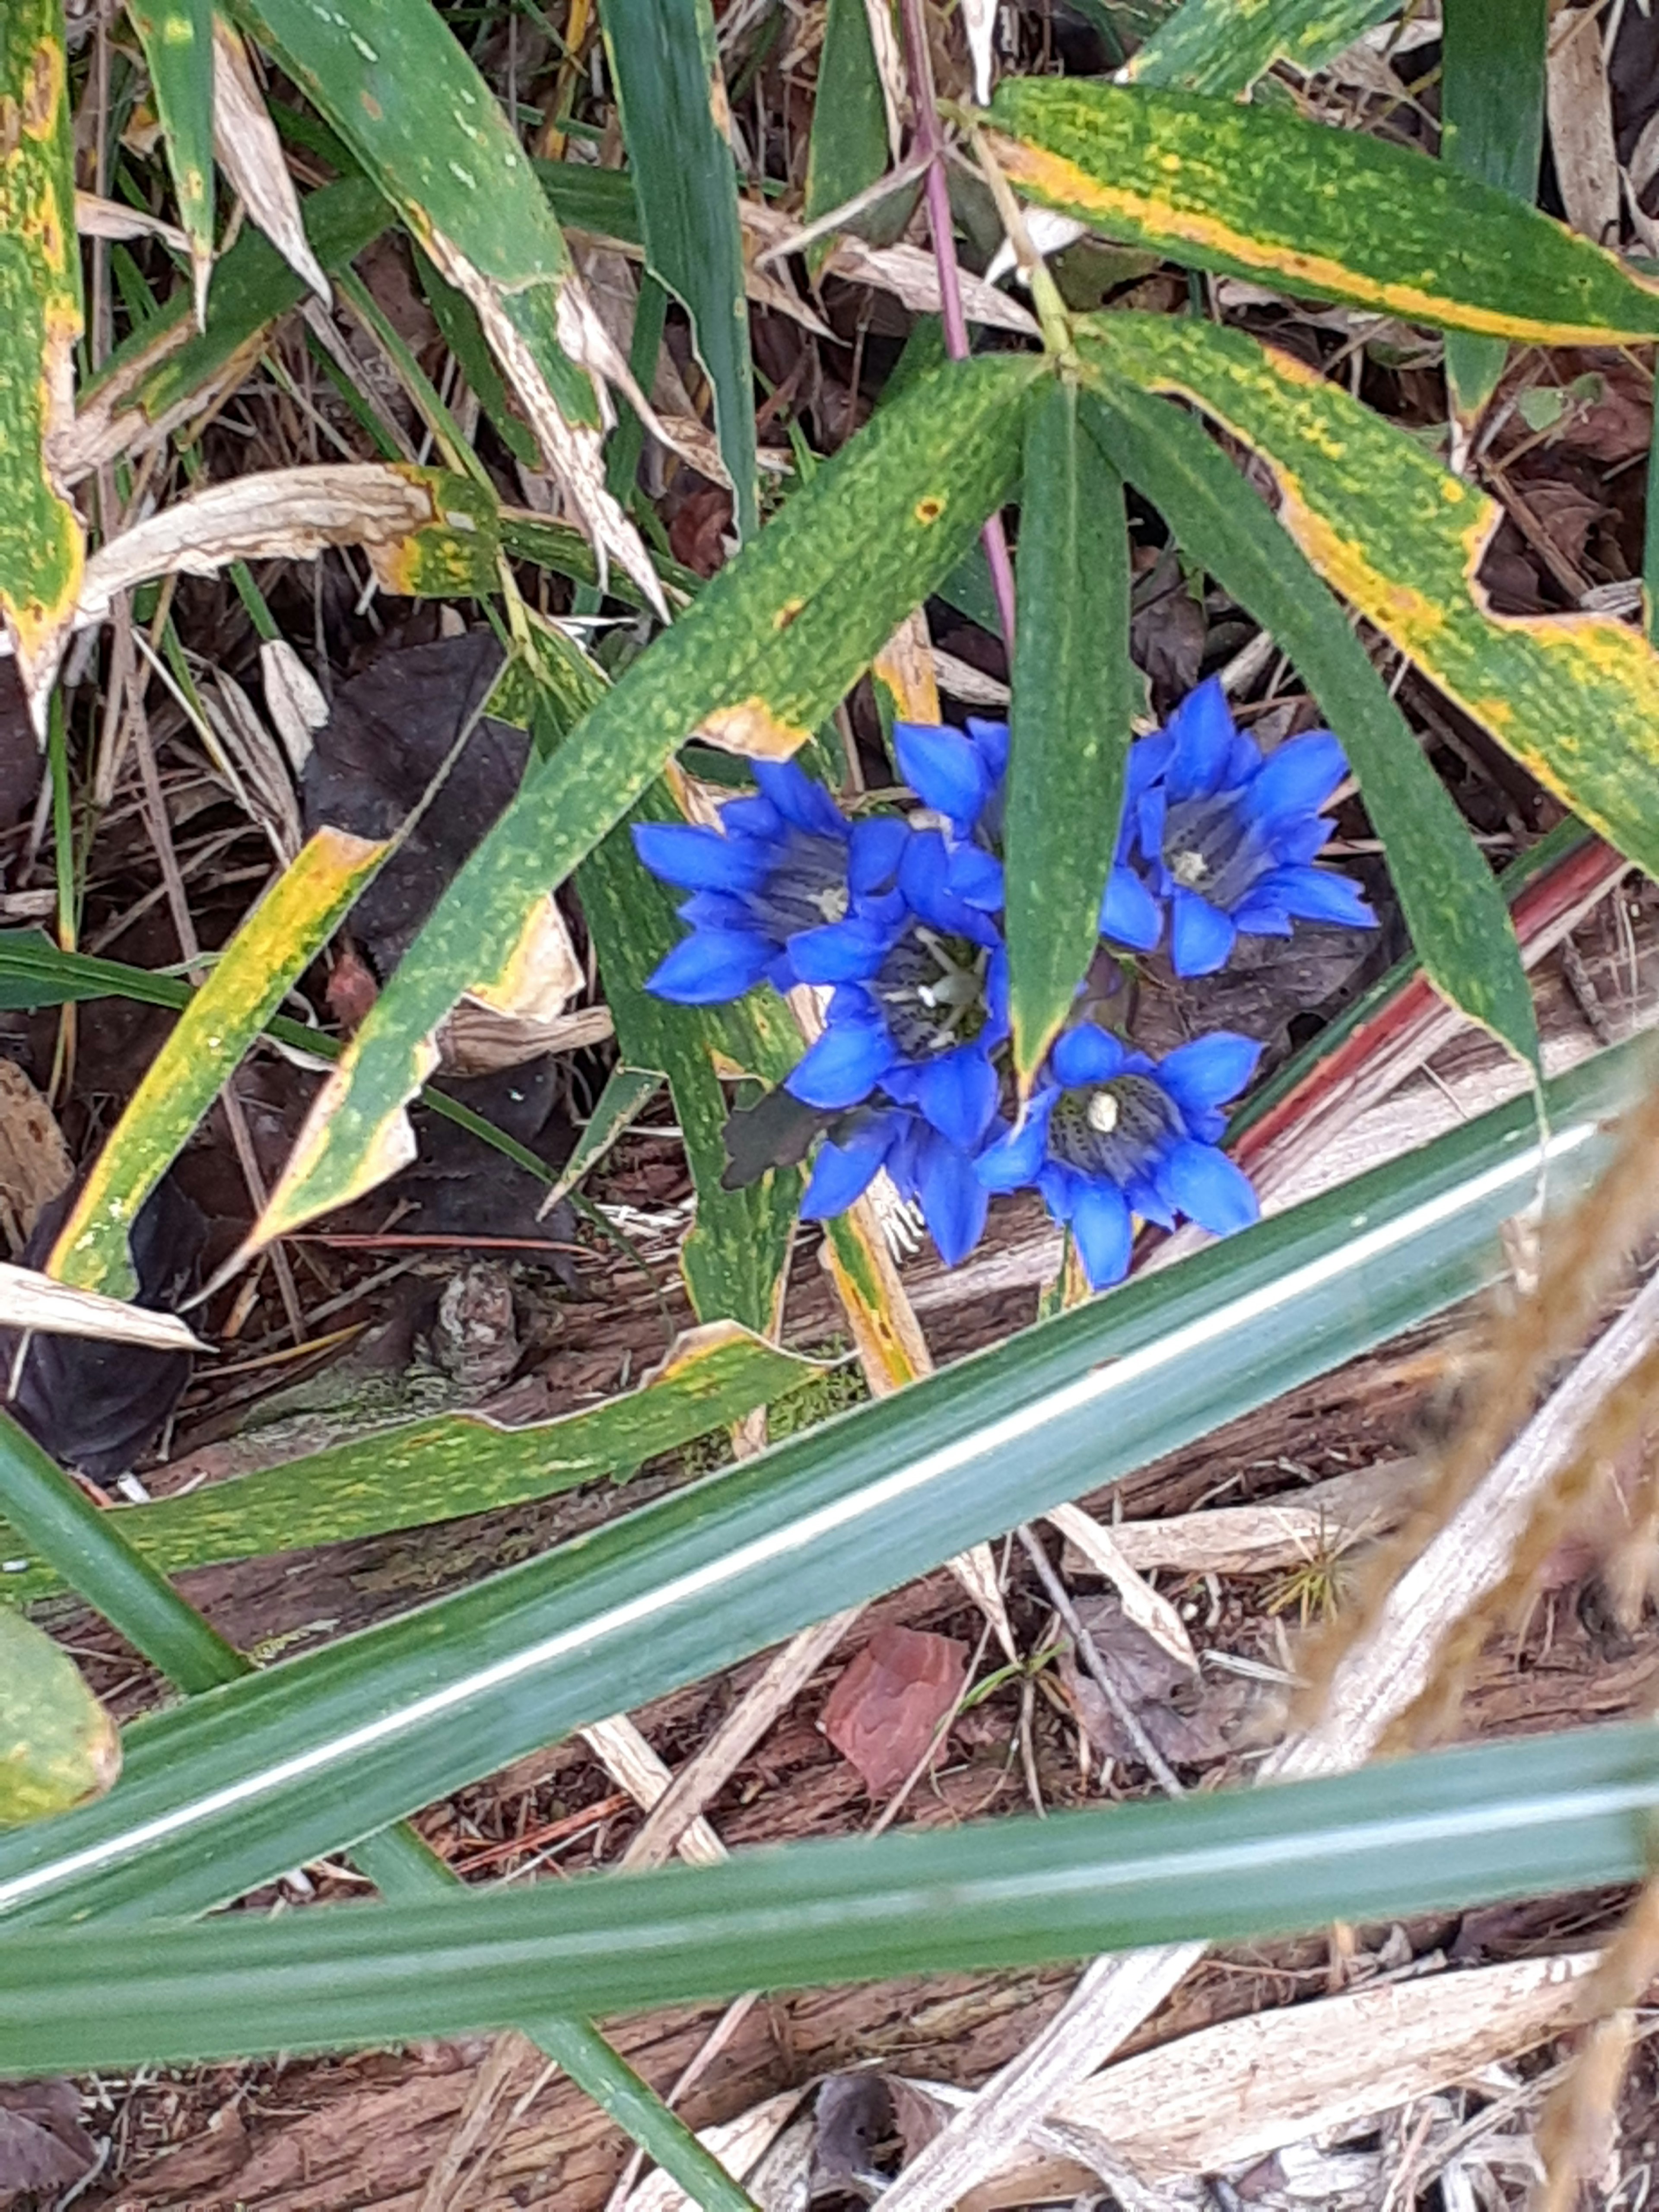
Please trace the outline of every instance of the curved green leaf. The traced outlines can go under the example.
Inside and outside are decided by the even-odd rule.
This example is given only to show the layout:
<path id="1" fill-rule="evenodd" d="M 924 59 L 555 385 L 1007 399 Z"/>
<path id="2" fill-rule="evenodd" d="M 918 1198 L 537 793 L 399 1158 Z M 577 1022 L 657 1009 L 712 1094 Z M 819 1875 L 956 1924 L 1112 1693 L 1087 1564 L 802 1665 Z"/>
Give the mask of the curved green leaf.
<path id="1" fill-rule="evenodd" d="M 530 2006 L 580 2001 L 611 2012 L 856 1978 L 1020 1965 L 1194 1939 L 1235 1942 L 1341 1920 L 1370 1921 L 1644 1877 L 1659 1789 L 1659 1730 L 1641 1722 L 1397 1759 L 1337 1778 L 922 1832 L 756 1849 L 719 1868 L 599 1875 L 403 1907 L 326 1906 L 281 1917 L 234 1914 L 196 1928 L 55 1930 L 0 1945 L 0 2070 L 24 2073 L 202 2061 L 466 2033 L 507 2024 Z"/>
<path id="2" fill-rule="evenodd" d="M 1641 1042 L 1602 1054 L 1545 1089 L 1553 1134 L 1541 1152 L 1530 1098 L 1462 1127 L 1426 1148 L 885 1399 L 868 1404 L 482 1584 L 132 1727 L 123 1780 L 103 1802 L 0 1843 L 0 1923 L 105 1915 L 162 1917 L 201 1911 L 372 1830 L 583 1724 L 707 1674 L 1190 1440 L 1455 1303 L 1501 1267 L 1500 1223 L 1534 1199 L 1546 1158 L 1551 1200 L 1569 1204 L 1608 1155 L 1606 1115 L 1629 1095 L 1647 1054 Z"/>
<path id="3" fill-rule="evenodd" d="M 1123 240 L 1154 247 L 1192 266 L 1239 274 L 1294 295 L 1346 300 L 1411 320 L 1537 343 L 1634 343 L 1659 337 L 1659 286 L 1631 273 L 1617 257 L 1480 181 L 1401 146 L 1270 108 L 1071 79 L 1005 79 L 992 104 L 997 156 L 1012 182 L 1030 197 Z"/>
<path id="4" fill-rule="evenodd" d="M 1299 670 L 1346 749 L 1375 827 L 1389 854 L 1391 875 L 1418 957 L 1437 989 L 1535 1067 L 1538 1063 L 1537 1018 L 1503 894 L 1461 816 L 1339 607 L 1263 503 L 1200 425 L 1188 415 L 1111 377 L 1085 404 L 1089 419 L 1111 460 L 1161 512 L 1182 544 L 1270 630 Z M 1098 358 L 1085 335 L 1080 341 L 1091 365 Z"/>
<path id="5" fill-rule="evenodd" d="M 1058 379 L 1033 397 L 1025 438 L 1018 571 L 1018 598 L 1006 821 L 1006 940 L 1015 1071 L 1024 1093 L 1071 1006 L 1098 941 L 1100 907 L 1118 836 L 1133 708 L 1127 523 L 1121 481 L 1079 420 L 1077 387 Z"/>
<path id="6" fill-rule="evenodd" d="M 687 310 L 698 355 L 712 384 L 720 450 L 734 491 L 739 535 L 747 539 L 757 527 L 757 437 L 744 262 L 728 113 L 709 0 L 601 0 L 599 16 L 632 173 L 648 267 Z"/>
<path id="7" fill-rule="evenodd" d="M 110 1715 L 94 1696 L 66 1651 L 17 1613 L 0 1606 L 0 1830 L 43 1819 L 100 1794 L 112 1784 L 120 1768 L 120 1735 Z"/>
<path id="8" fill-rule="evenodd" d="M 203 318 L 213 256 L 214 192 L 213 146 L 214 69 L 211 0 L 128 0 L 127 13 L 142 46 L 163 132 L 181 225 L 188 240 L 194 271 L 198 319 Z"/>
<path id="9" fill-rule="evenodd" d="M 322 1093 L 255 1236 L 258 1244 L 374 1184 L 401 1158 L 401 1109 L 431 1066 L 428 1036 L 460 994 L 501 979 L 537 904 L 599 842 L 693 734 L 736 751 L 784 756 L 805 742 L 906 614 L 954 567 L 1016 473 L 1019 402 L 1043 364 L 1007 354 L 951 366 L 925 380 L 845 447 L 623 677 L 525 786 L 450 887 Z"/>
<path id="10" fill-rule="evenodd" d="M 881 176 L 888 163 L 889 143 L 884 99 L 864 0 L 828 0 L 812 110 L 804 210 L 808 223 L 856 197 Z M 825 238 L 808 248 L 808 266 L 815 274 L 833 247 L 833 238 Z"/>
<path id="11" fill-rule="evenodd" d="M 1399 11 L 1401 0 L 1187 0 L 1131 58 L 1123 73 L 1128 81 L 1217 96 L 1239 95 L 1281 60 L 1305 72 L 1316 70 L 1372 27 Z"/>
<path id="12" fill-rule="evenodd" d="M 1456 168 L 1529 203 L 1536 194 L 1542 143 L 1546 94 L 1548 0 L 1445 0 L 1441 95 L 1441 158 Z M 1455 412 L 1465 424 L 1474 423 L 1496 390 L 1509 351 L 1502 340 L 1451 331 L 1446 340 L 1446 368 Z"/>
<path id="13" fill-rule="evenodd" d="M 1659 654 L 1637 630 L 1599 616 L 1498 617 L 1487 612 L 1474 576 L 1501 515 L 1495 501 L 1440 466 L 1415 441 L 1291 357 L 1237 332 L 1194 319 L 1113 313 L 1091 320 L 1080 338 L 1095 362 L 1124 381 L 1190 398 L 1261 458 L 1280 492 L 1280 520 L 1320 574 L 1560 799 L 1638 864 L 1659 872 Z"/>

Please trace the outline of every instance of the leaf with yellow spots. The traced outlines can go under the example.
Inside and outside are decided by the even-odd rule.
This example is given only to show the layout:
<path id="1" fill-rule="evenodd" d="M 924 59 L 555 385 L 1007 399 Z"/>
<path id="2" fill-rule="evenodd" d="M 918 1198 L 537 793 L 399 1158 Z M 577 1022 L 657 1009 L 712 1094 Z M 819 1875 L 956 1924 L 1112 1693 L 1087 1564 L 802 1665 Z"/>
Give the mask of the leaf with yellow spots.
<path id="1" fill-rule="evenodd" d="M 15 1826 L 64 1811 L 107 1791 L 121 1769 L 121 1741 L 112 1719 L 88 1687 L 70 1657 L 55 1641 L 8 1606 L 0 1603 L 0 1828 Z"/>
<path id="2" fill-rule="evenodd" d="M 1603 344 L 1659 337 L 1659 285 L 1635 276 L 1613 256 L 1494 187 L 1403 147 L 1272 109 L 1133 86 L 1048 78 L 1005 81 L 992 104 L 997 157 L 1012 182 L 1030 198 L 1126 242 L 1152 247 L 1194 267 L 1237 274 L 1291 294 L 1345 300 L 1405 319 L 1534 343 Z"/>
<path id="3" fill-rule="evenodd" d="M 214 189 L 213 153 L 214 64 L 211 0 L 128 0 L 128 15 L 143 51 L 157 111 L 165 137 L 180 224 L 190 243 L 198 327 L 204 327 L 207 292 L 213 261 Z"/>
<path id="4" fill-rule="evenodd" d="M 72 353 L 82 324 L 62 8 L 58 0 L 8 0 L 0 9 L 0 623 L 13 644 L 35 727 L 44 732 L 46 701 L 74 615 L 85 556 L 82 524 L 57 474 L 52 445 L 73 417 Z"/>
<path id="5" fill-rule="evenodd" d="M 1021 400 L 1045 367 L 1040 358 L 1002 354 L 945 367 L 917 382 L 830 460 L 584 716 L 550 757 L 532 766 L 519 794 L 452 884 L 327 1083 L 252 1240 L 252 1249 L 361 1191 L 399 1164 L 403 1108 L 431 1065 L 429 1037 L 457 998 L 504 972 L 538 903 L 611 830 L 690 737 L 713 733 L 754 750 L 789 750 L 820 726 L 908 612 L 951 574 L 1018 475 Z"/>
<path id="6" fill-rule="evenodd" d="M 1372 26 L 1399 12 L 1401 0 L 1185 0 L 1130 59 L 1122 74 L 1127 81 L 1218 95 L 1239 95 L 1281 60 L 1310 73 L 1330 60 Z"/>
<path id="7" fill-rule="evenodd" d="M 88 1176 L 48 1261 L 46 1272 L 63 1282 L 118 1297 L 131 1297 L 137 1289 L 127 1240 L 136 1216 L 291 985 L 317 953 L 381 860 L 387 848 L 330 828 L 318 831 L 264 896 L 224 951 L 144 1076 Z"/>
<path id="8" fill-rule="evenodd" d="M 1261 459 L 1279 489 L 1280 520 L 1323 578 L 1568 806 L 1649 872 L 1659 872 L 1659 656 L 1637 629 L 1599 615 L 1506 617 L 1491 613 L 1476 574 L 1501 516 L 1494 501 L 1443 468 L 1413 439 L 1297 361 L 1243 334 L 1194 319 L 1113 313 L 1079 326 L 1084 358 L 1125 383 L 1188 398 Z"/>

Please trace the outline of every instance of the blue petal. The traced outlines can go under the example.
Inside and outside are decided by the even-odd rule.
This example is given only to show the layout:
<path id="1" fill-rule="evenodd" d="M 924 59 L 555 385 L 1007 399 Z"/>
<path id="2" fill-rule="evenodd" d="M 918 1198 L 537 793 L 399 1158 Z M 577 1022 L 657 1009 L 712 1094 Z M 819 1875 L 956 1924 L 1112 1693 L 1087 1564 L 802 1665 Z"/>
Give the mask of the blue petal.
<path id="1" fill-rule="evenodd" d="M 1008 1192 L 1027 1186 L 1036 1179 L 1044 1160 L 1049 1118 L 1058 1091 L 1052 1090 L 1037 1093 L 1030 1102 L 1024 1124 L 1017 1130 L 1008 1130 L 977 1156 L 975 1171 L 988 1191 Z"/>
<path id="2" fill-rule="evenodd" d="M 1375 927 L 1376 916 L 1355 884 L 1348 877 L 1314 866 L 1298 866 L 1275 870 L 1258 887 L 1277 896 L 1291 914 L 1311 920 L 1357 927 Z"/>
<path id="3" fill-rule="evenodd" d="M 635 823 L 632 834 L 639 858 L 649 871 L 665 881 L 692 890 L 748 890 L 760 886 L 770 869 L 766 853 L 749 842 L 726 838 L 708 829 L 690 824 Z"/>
<path id="4" fill-rule="evenodd" d="M 862 896 L 888 888 L 895 878 L 909 832 L 907 823 L 896 816 L 876 816 L 861 820 L 852 826 L 848 864 L 848 886 L 854 896 Z"/>
<path id="5" fill-rule="evenodd" d="M 1169 722 L 1168 730 L 1174 744 L 1164 777 L 1170 794 L 1176 799 L 1211 795 L 1220 788 L 1237 734 L 1219 680 L 1212 677 L 1188 696 Z"/>
<path id="6" fill-rule="evenodd" d="M 1304 863 L 1315 860 L 1331 836 L 1334 824 L 1324 817 L 1316 814 L 1280 819 L 1267 825 L 1261 833 L 1276 864 L 1284 865 Z"/>
<path id="7" fill-rule="evenodd" d="M 759 933 L 703 928 L 677 944 L 647 981 L 647 990 L 672 1003 L 693 1006 L 719 1004 L 740 996 L 763 978 L 774 956 L 775 947 Z"/>
<path id="8" fill-rule="evenodd" d="M 786 1079 L 785 1087 L 805 1103 L 830 1109 L 853 1106 L 864 1099 L 885 1072 L 892 1059 L 892 1045 L 883 1025 L 867 1021 L 832 1022 L 820 1039 L 809 1050 Z"/>
<path id="9" fill-rule="evenodd" d="M 744 896 L 703 890 L 694 893 L 678 906 L 676 911 L 680 919 L 693 927 L 758 933 L 752 908 Z"/>
<path id="10" fill-rule="evenodd" d="M 1126 813 L 1139 799 L 1142 793 L 1165 772 L 1172 750 L 1172 742 L 1167 732 L 1159 731 L 1132 741 L 1127 766 L 1125 791 Z"/>
<path id="11" fill-rule="evenodd" d="M 848 823 L 823 786 L 810 777 L 793 761 L 769 761 L 756 759 L 749 763 L 762 792 L 787 819 L 808 833 L 846 838 Z"/>
<path id="12" fill-rule="evenodd" d="M 1091 1287 L 1097 1291 L 1120 1281 L 1127 1272 L 1132 1241 L 1132 1222 L 1127 1203 L 1115 1184 L 1106 1182 L 1087 1182 L 1077 1195 L 1070 1223 L 1077 1249 Z"/>
<path id="13" fill-rule="evenodd" d="M 968 734 L 980 757 L 990 783 L 994 785 L 1006 774 L 1010 748 L 1010 726 L 1007 722 L 969 717 L 966 725 Z"/>
<path id="14" fill-rule="evenodd" d="M 817 985 L 836 984 L 864 980 L 877 974 L 894 939 L 890 927 L 856 915 L 845 921 L 793 933 L 785 945 L 797 981 Z"/>
<path id="15" fill-rule="evenodd" d="M 1166 1197 L 1184 1214 L 1215 1236 L 1225 1236 L 1250 1224 L 1259 1218 L 1259 1202 L 1248 1176 L 1224 1153 L 1212 1146 L 1182 1139 L 1174 1145 L 1162 1164 L 1158 1180 Z"/>
<path id="16" fill-rule="evenodd" d="M 985 985 L 985 1021 L 976 1042 L 988 1051 L 1003 1042 L 1010 1034 L 1007 956 L 1006 947 L 994 933 L 991 956 L 987 968 Z"/>
<path id="17" fill-rule="evenodd" d="M 1242 934 L 1285 938 L 1293 933 L 1291 917 L 1283 898 L 1262 884 L 1256 885 L 1233 908 L 1231 917 L 1237 931 Z"/>
<path id="18" fill-rule="evenodd" d="M 1139 876 L 1126 866 L 1116 865 L 1111 870 L 1100 913 L 1099 927 L 1103 936 L 1137 951 L 1149 952 L 1156 949 L 1162 932 L 1162 914 L 1158 904 Z"/>
<path id="19" fill-rule="evenodd" d="M 1158 1064 L 1158 1079 L 1184 1110 L 1200 1114 L 1236 1097 L 1251 1079 L 1262 1049 L 1261 1043 L 1237 1033 L 1218 1030 L 1172 1051 Z"/>
<path id="20" fill-rule="evenodd" d="M 920 919 L 941 932 L 966 936 L 975 942 L 994 946 L 1000 941 L 994 927 L 977 908 L 970 906 L 951 888 L 951 855 L 943 836 L 936 829 L 912 832 L 899 871 L 899 888 L 904 899 Z"/>
<path id="21" fill-rule="evenodd" d="M 991 914 L 1001 910 L 1005 897 L 1004 870 L 1000 862 L 980 846 L 961 842 L 950 852 L 947 866 L 947 881 L 950 890 L 969 905 Z"/>
<path id="22" fill-rule="evenodd" d="M 1177 885 L 1171 896 L 1171 957 L 1177 975 L 1186 977 L 1212 974 L 1224 966 L 1232 950 L 1237 933 L 1234 924 L 1227 916 L 1199 895 Z"/>
<path id="23" fill-rule="evenodd" d="M 953 1144 L 970 1151 L 979 1144 L 997 1108 L 998 1079 L 983 1048 L 975 1046 L 958 1048 L 926 1064 L 917 1073 L 914 1092 L 915 1103 L 929 1122 Z"/>
<path id="24" fill-rule="evenodd" d="M 1064 1164 L 1050 1160 L 1040 1170 L 1036 1181 L 1039 1192 L 1048 1212 L 1056 1222 L 1069 1225 L 1080 1194 L 1086 1187 L 1085 1179 L 1074 1170 Z"/>
<path id="25" fill-rule="evenodd" d="M 881 1166 L 898 1132 L 900 1117 L 895 1115 L 876 1115 L 844 1146 L 826 1139 L 818 1149 L 802 1202 L 800 1218 L 809 1220 L 828 1218 L 845 1212 L 863 1193 Z"/>
<path id="26" fill-rule="evenodd" d="M 1347 773 L 1347 763 L 1340 744 L 1329 732 L 1313 732 L 1288 740 L 1270 755 L 1252 781 L 1244 797 L 1245 810 L 1254 819 L 1265 821 L 1278 817 L 1316 812 Z"/>
<path id="27" fill-rule="evenodd" d="M 892 733 L 900 774 L 924 804 L 964 829 L 973 823 L 989 793 L 992 784 L 978 750 L 967 738 L 947 727 L 896 721 Z"/>
<path id="28" fill-rule="evenodd" d="M 1123 1187 L 1125 1198 L 1132 1212 L 1166 1229 L 1175 1227 L 1175 1212 L 1152 1181 L 1143 1176 L 1127 1177 Z"/>
<path id="29" fill-rule="evenodd" d="M 977 1180 L 969 1155 L 937 1137 L 922 1149 L 917 1176 L 917 1191 L 924 1217 L 941 1259 L 947 1267 L 957 1266 L 974 1247 L 984 1228 L 989 1194 Z"/>
<path id="30" fill-rule="evenodd" d="M 723 803 L 719 809 L 720 829 L 727 836 L 769 841 L 781 841 L 787 827 L 783 816 L 768 798 L 750 796 Z"/>
<path id="31" fill-rule="evenodd" d="M 1061 1085 L 1070 1089 L 1107 1081 L 1124 1072 L 1125 1054 L 1120 1040 L 1096 1024 L 1084 1024 L 1063 1033 L 1055 1042 L 1051 1056 L 1054 1074 Z"/>
<path id="32" fill-rule="evenodd" d="M 1141 793 L 1136 804 L 1135 817 L 1140 850 L 1144 858 L 1161 869 L 1167 805 L 1165 791 L 1161 784 L 1155 784 Z"/>

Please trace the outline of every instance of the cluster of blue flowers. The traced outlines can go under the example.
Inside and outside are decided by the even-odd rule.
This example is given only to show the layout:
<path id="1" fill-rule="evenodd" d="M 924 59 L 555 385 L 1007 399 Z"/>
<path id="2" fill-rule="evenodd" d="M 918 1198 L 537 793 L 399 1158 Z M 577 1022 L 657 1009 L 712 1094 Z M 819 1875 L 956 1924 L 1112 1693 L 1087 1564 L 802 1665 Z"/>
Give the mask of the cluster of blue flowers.
<path id="1" fill-rule="evenodd" d="M 1008 1019 L 1000 846 L 1007 726 L 970 719 L 966 731 L 899 723 L 894 732 L 899 767 L 924 811 L 848 820 L 827 792 L 792 763 L 755 763 L 759 793 L 723 805 L 720 829 L 647 823 L 633 833 L 644 864 L 690 896 L 678 910 L 691 929 L 649 979 L 652 991 L 678 1004 L 720 1004 L 760 983 L 830 987 L 825 1028 L 786 1081 L 798 1100 L 839 1117 L 818 1148 L 802 1210 L 809 1219 L 842 1212 L 884 1167 L 904 1199 L 918 1203 L 942 1259 L 955 1265 L 980 1237 L 991 1194 L 1033 1186 L 1072 1235 L 1091 1285 L 1103 1288 L 1126 1273 L 1135 1215 L 1171 1227 L 1182 1216 L 1221 1236 L 1256 1218 L 1251 1183 L 1218 1147 L 1226 1105 L 1249 1083 L 1260 1048 L 1230 1031 L 1210 1033 L 1156 1061 L 1091 1021 L 1059 1036 L 1018 1127 L 1006 1120 Z M 1321 811 L 1346 770 L 1340 744 L 1325 731 L 1291 739 L 1269 756 L 1237 728 L 1213 679 L 1190 695 L 1164 728 L 1132 746 L 1122 831 L 1099 919 L 1107 944 L 1136 953 L 1156 951 L 1168 925 L 1170 957 L 1178 975 L 1200 976 L 1224 966 L 1239 933 L 1288 935 L 1297 917 L 1364 927 L 1375 918 L 1351 880 L 1315 861 L 1332 828 Z"/>

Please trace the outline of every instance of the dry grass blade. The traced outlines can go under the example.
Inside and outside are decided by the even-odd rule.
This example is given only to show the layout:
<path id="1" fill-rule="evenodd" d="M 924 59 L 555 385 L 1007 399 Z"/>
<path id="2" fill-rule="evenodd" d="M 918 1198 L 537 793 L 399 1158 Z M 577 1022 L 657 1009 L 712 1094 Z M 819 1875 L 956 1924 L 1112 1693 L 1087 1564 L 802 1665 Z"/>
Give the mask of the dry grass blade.
<path id="1" fill-rule="evenodd" d="M 309 245 L 295 186 L 241 40 L 220 15 L 214 19 L 215 150 L 217 160 L 257 223 L 292 267 L 325 303 L 331 301 L 331 287 Z"/>
<path id="2" fill-rule="evenodd" d="M 71 1288 L 34 1270 L 0 1261 L 0 1328 L 91 1338 L 167 1350 L 204 1351 L 208 1349 L 183 1321 L 173 1315 L 144 1310 L 118 1298 Z"/>

